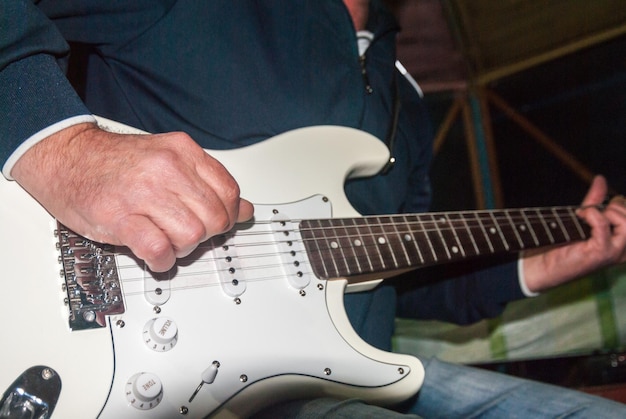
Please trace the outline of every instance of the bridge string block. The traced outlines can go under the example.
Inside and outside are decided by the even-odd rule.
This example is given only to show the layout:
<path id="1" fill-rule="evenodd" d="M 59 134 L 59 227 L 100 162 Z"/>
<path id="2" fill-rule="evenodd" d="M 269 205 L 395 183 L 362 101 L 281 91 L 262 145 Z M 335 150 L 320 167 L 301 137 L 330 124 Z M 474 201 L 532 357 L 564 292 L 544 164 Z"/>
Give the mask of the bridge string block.
<path id="1" fill-rule="evenodd" d="M 106 316 L 125 312 L 123 296 L 117 269 L 114 246 L 96 242 L 80 236 L 58 222 L 55 232 L 57 239 L 57 247 L 60 253 L 59 262 L 63 265 L 60 273 L 64 280 L 63 287 L 67 293 L 66 302 L 69 308 L 69 325 L 72 330 L 80 330 L 106 327 Z"/>

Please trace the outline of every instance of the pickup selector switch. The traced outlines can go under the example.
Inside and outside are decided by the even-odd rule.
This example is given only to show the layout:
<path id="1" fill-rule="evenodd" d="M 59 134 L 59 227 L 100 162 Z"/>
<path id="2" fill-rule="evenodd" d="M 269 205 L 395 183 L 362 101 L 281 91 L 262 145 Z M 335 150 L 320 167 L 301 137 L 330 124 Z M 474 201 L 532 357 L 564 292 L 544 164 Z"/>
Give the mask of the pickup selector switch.
<path id="1" fill-rule="evenodd" d="M 168 351 L 176 345 L 178 337 L 178 331 L 176 323 L 171 319 L 164 317 L 158 317 L 147 322 L 143 330 L 143 338 L 146 345 L 151 349 L 158 352 L 163 352 Z"/>
<path id="2" fill-rule="evenodd" d="M 161 380 L 154 374 L 145 372 L 141 372 L 134 375 L 128 380 L 125 387 L 126 393 L 126 397 L 130 404 L 134 407 L 141 410 L 148 410 L 157 406 L 163 398 L 163 390 Z"/>

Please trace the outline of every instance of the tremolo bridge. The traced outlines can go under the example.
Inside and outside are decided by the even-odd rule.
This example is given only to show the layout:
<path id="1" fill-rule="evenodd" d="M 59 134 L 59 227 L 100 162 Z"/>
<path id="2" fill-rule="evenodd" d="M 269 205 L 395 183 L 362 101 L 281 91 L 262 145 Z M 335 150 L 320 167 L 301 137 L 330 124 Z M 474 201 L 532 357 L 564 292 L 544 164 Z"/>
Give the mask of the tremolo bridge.
<path id="1" fill-rule="evenodd" d="M 58 222 L 55 233 L 58 239 L 57 246 L 60 252 L 60 261 L 62 265 L 61 275 L 64 279 L 64 288 L 67 294 L 66 300 L 69 310 L 69 325 L 72 330 L 80 330 L 106 327 L 105 315 L 122 314 L 125 310 L 115 257 L 115 246 L 95 242 L 78 235 Z"/>

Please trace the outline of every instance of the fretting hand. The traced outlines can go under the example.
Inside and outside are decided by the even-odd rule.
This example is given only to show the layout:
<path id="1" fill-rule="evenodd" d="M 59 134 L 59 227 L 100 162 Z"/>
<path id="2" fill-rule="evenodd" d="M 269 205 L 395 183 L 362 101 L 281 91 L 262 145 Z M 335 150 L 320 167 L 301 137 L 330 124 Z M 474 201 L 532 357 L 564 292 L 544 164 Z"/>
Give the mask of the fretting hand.
<path id="1" fill-rule="evenodd" d="M 607 192 L 606 180 L 599 175 L 594 180 L 582 204 L 583 209 L 579 210 L 579 214 L 591 227 L 591 237 L 586 241 L 578 242 L 548 250 L 537 250 L 525 252 L 522 260 L 525 280 L 528 289 L 533 292 L 539 292 L 587 274 L 598 269 L 614 264 L 626 262 L 626 199 L 622 196 L 615 197 L 603 211 L 595 207 L 604 200 Z"/>

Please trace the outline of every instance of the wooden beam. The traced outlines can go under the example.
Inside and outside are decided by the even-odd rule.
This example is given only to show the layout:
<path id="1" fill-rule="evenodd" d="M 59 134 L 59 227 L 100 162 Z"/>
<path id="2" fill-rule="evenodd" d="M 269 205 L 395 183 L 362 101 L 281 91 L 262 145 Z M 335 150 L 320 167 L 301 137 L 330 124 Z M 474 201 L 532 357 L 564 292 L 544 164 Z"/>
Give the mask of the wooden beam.
<path id="1" fill-rule="evenodd" d="M 557 48 L 527 58 L 523 60 L 490 70 L 476 76 L 475 82 L 480 85 L 485 85 L 491 82 L 522 71 L 527 69 L 561 57 L 574 52 L 611 39 L 626 34 L 626 24 L 624 24 L 583 38 L 563 45 Z"/>
<path id="2" fill-rule="evenodd" d="M 451 127 L 455 121 L 458 116 L 461 109 L 462 105 L 464 99 L 462 94 L 458 94 L 449 109 L 444 120 L 441 124 L 434 139 L 433 146 L 433 150 L 435 155 L 438 153 L 444 141 L 448 134 Z"/>
<path id="3" fill-rule="evenodd" d="M 486 94 L 485 93 L 485 89 L 478 87 L 475 92 L 480 105 L 485 144 L 486 148 L 489 168 L 491 175 L 492 190 L 494 199 L 495 208 L 503 208 L 504 204 L 504 199 L 502 190 L 500 174 L 495 143 L 493 132 L 489 106 Z"/>
<path id="4" fill-rule="evenodd" d="M 480 162 L 473 124 L 472 113 L 469 101 L 464 96 L 462 106 L 465 133 L 465 137 L 470 165 L 473 187 L 475 195 L 477 209 L 486 209 L 486 202 L 482 179 Z"/>
<path id="5" fill-rule="evenodd" d="M 591 183 L 596 174 L 590 170 L 565 149 L 559 145 L 539 128 L 524 116 L 511 107 L 507 102 L 494 92 L 486 89 L 485 92 L 490 103 L 491 103 L 499 109 L 510 119 L 514 122 L 531 137 L 559 160 L 580 178 L 587 183 Z M 617 192 L 609 188 L 612 195 Z"/>

